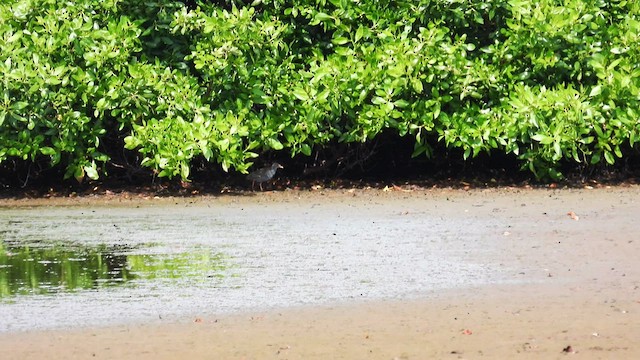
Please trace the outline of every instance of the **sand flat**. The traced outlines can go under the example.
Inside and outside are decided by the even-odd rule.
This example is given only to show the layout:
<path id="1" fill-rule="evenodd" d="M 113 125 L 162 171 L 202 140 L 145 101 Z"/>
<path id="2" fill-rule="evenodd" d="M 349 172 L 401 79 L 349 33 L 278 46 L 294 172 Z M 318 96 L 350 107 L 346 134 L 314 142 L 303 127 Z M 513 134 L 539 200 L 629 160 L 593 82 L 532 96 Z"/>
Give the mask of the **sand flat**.
<path id="1" fill-rule="evenodd" d="M 431 358 L 462 359 L 557 359 L 640 359 L 640 225 L 638 218 L 640 191 L 637 187 L 586 190 L 442 190 L 416 193 L 369 191 L 329 191 L 322 193 L 266 193 L 244 198 L 184 199 L 156 200 L 198 206 L 206 203 L 235 204 L 250 209 L 252 204 L 277 204 L 269 211 L 302 211 L 314 202 L 326 208 L 348 206 L 407 217 L 418 214 L 412 221 L 420 221 L 420 216 L 434 211 L 448 219 L 457 218 L 460 224 L 489 224 L 455 234 L 486 234 L 482 239 L 499 239 L 498 246 L 487 252 L 468 243 L 481 238 L 469 235 L 468 241 L 452 241 L 450 245 L 459 256 L 506 270 L 501 282 L 477 284 L 393 299 L 348 299 L 326 303 L 243 310 L 230 313 L 205 312 L 185 314 L 180 318 L 157 323 L 135 322 L 104 326 L 98 324 L 68 329 L 40 329 L 0 333 L 2 359 L 174 359 L 178 358 L 203 359 L 423 359 Z M 27 201 L 3 201 L 9 207 L 34 206 Z M 115 199 L 83 200 L 107 206 Z"/>

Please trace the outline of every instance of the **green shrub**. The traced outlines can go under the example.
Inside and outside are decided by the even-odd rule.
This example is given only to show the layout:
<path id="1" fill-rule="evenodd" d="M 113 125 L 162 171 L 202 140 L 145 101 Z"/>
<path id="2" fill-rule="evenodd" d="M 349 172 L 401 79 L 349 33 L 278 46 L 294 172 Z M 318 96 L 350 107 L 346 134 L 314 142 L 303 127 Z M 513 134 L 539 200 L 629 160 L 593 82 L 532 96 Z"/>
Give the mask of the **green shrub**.
<path id="1" fill-rule="evenodd" d="M 486 151 L 513 154 L 539 179 L 561 179 L 560 166 L 610 164 L 638 147 L 640 84 L 640 4 L 630 1 L 572 0 L 561 4 L 553 0 L 532 1 L 426 0 L 416 1 L 280 0 L 207 2 L 90 0 L 60 2 L 53 0 L 14 0 L 0 4 L 0 161 L 47 161 L 66 170 L 66 177 L 97 179 L 106 170 L 105 164 L 121 156 L 122 148 L 141 154 L 139 164 L 165 177 L 188 179 L 194 158 L 217 164 L 225 170 L 247 171 L 255 158 L 266 151 L 286 151 L 292 156 L 308 156 L 331 143 L 372 143 L 384 131 L 415 138 L 414 156 L 433 156 L 434 140 L 460 152 L 465 160 Z"/>

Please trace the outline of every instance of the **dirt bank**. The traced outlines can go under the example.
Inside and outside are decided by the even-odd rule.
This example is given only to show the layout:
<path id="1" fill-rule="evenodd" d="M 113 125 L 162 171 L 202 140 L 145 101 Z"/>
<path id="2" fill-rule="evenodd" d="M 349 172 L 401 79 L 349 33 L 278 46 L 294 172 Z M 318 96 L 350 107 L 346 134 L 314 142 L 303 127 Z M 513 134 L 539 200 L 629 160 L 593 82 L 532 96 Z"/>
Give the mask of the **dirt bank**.
<path id="1" fill-rule="evenodd" d="M 640 267 L 637 260 L 640 253 L 640 225 L 636 222 L 640 203 L 640 189 L 636 187 L 584 190 L 540 190 L 520 189 L 405 191 L 401 189 L 265 193 L 249 196 L 199 198 L 127 199 L 110 198 L 4 201 L 2 205 L 24 207 L 38 205 L 111 206 L 115 205 L 153 207 L 160 203 L 178 206 L 240 208 L 260 216 L 282 217 L 305 211 L 312 216 L 329 215 L 332 211 L 404 219 L 399 223 L 392 221 L 386 225 L 413 224 L 440 219 L 444 224 L 459 224 L 436 246 L 447 247 L 461 259 L 484 264 L 501 274 L 500 281 L 391 299 L 346 300 L 264 310 L 247 310 L 229 314 L 204 312 L 157 324 L 131 323 L 113 326 L 90 326 L 85 328 L 0 334 L 3 359 L 49 358 L 54 359 L 174 359 L 180 357 L 196 359 L 356 359 L 492 358 L 552 359 L 557 358 L 603 359 L 640 359 Z M 426 227 L 443 226 L 436 221 Z M 415 268 L 419 277 L 423 269 Z M 337 234 L 347 228 L 338 227 Z"/>
<path id="2" fill-rule="evenodd" d="M 5 359 L 33 359 L 37 358 L 60 359 L 174 359 L 179 358 L 202 359 L 363 359 L 423 359 L 427 358 L 464 359 L 484 358 L 495 359 L 557 359 L 566 357 L 584 359 L 636 359 L 640 354 L 636 337 L 640 328 L 638 313 L 640 306 L 636 299 L 620 293 L 598 296 L 580 287 L 554 289 L 537 287 L 473 289 L 463 292 L 451 292 L 436 300 L 422 301 L 383 302 L 341 306 L 281 310 L 276 312 L 258 312 L 232 316 L 196 318 L 187 323 L 156 326 L 135 325 L 82 330 L 3 335 L 0 339 Z"/>

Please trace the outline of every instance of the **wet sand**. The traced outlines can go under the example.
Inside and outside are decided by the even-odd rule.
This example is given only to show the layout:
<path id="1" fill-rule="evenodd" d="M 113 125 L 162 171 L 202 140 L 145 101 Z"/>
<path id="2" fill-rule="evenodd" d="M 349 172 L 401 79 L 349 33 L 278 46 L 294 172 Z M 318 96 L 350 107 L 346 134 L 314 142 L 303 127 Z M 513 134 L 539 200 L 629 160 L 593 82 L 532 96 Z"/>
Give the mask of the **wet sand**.
<path id="1" fill-rule="evenodd" d="M 559 359 L 567 356 L 582 359 L 636 359 L 640 354 L 637 340 L 640 329 L 638 314 L 640 306 L 637 300 L 613 296 L 594 296 L 583 289 L 553 289 L 537 287 L 472 289 L 462 293 L 449 293 L 450 298 L 426 301 L 385 302 L 250 313 L 223 317 L 196 318 L 184 323 L 155 326 L 134 325 L 92 329 L 4 335 L 0 338 L 4 359 L 178 359 L 364 359 L 472 359 L 482 357 L 492 359 Z"/>
<path id="2" fill-rule="evenodd" d="M 522 189 L 403 191 L 370 190 L 266 193 L 248 197 L 173 199 L 127 199 L 109 198 L 75 199 L 66 205 L 90 204 L 96 206 L 146 206 L 149 202 L 189 204 L 227 204 L 287 204 L 272 211 L 304 210 L 311 202 L 331 206 L 357 205 L 397 216 L 410 216 L 437 213 L 445 219 L 458 218 L 461 224 L 490 224 L 485 227 L 465 229 L 469 241 L 453 241 L 449 244 L 462 255 L 493 266 L 508 269 L 506 281 L 454 289 L 390 300 L 345 300 L 340 302 L 263 310 L 249 310 L 228 314 L 203 313 L 156 324 L 138 323 L 59 330 L 32 331 L 0 334 L 2 359 L 116 359 L 263 359 L 396 359 L 452 358 L 533 359 L 578 358 L 583 359 L 640 359 L 640 238 L 638 215 L 640 208 L 640 187 L 608 189 L 576 190 L 532 190 Z M 499 240 L 500 248 L 484 252 L 470 243 L 479 240 L 475 233 Z M 50 205 L 45 199 L 34 201 L 3 201 L 2 205 L 15 206 Z M 54 203 L 65 205 L 65 198 Z"/>

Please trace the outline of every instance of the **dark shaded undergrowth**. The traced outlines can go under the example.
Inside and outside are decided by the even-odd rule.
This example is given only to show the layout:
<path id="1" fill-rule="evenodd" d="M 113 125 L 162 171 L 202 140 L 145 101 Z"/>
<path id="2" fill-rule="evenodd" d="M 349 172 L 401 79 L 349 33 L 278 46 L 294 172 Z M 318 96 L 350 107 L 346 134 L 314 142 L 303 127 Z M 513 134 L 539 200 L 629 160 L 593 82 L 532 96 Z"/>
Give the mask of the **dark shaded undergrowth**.
<path id="1" fill-rule="evenodd" d="M 274 152 L 265 154 L 265 166 L 276 160 L 285 166 L 271 183 L 265 184 L 265 190 L 271 191 L 302 190 L 374 188 L 385 189 L 461 188 L 465 189 L 478 188 L 507 187 L 525 188 L 532 187 L 571 188 L 622 186 L 640 183 L 640 156 L 631 156 L 613 166 L 607 165 L 578 168 L 569 163 L 564 170 L 567 176 L 558 182 L 540 181 L 529 173 L 521 171 L 516 157 L 502 154 L 490 155 L 484 154 L 465 161 L 445 147 L 434 150 L 443 156 L 429 158 L 406 156 L 413 151 L 413 142 L 403 141 L 390 133 L 373 146 L 369 144 L 350 145 L 338 144 L 331 150 L 324 149 L 310 158 L 290 158 Z M 1 198 L 10 198 L 101 195 L 152 196 L 190 196 L 228 194 L 246 194 L 251 192 L 251 184 L 243 174 L 225 172 L 204 162 L 195 165 L 191 181 L 154 177 L 153 173 L 132 167 L 113 167 L 108 170 L 110 175 L 103 179 L 79 183 L 73 179 L 59 181 L 65 169 L 44 167 L 40 169 L 27 162 L 17 162 L 9 169 L 6 163 L 0 171 Z"/>

